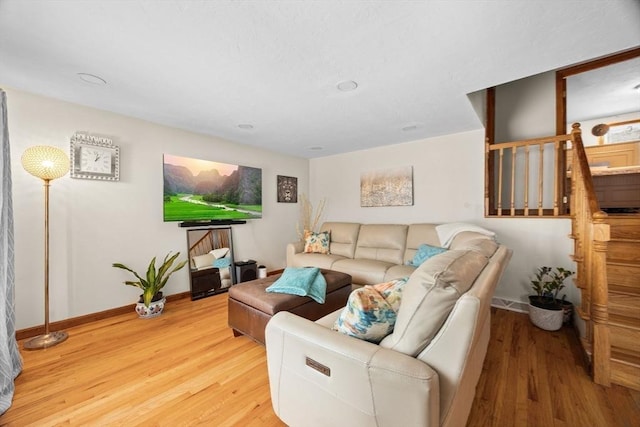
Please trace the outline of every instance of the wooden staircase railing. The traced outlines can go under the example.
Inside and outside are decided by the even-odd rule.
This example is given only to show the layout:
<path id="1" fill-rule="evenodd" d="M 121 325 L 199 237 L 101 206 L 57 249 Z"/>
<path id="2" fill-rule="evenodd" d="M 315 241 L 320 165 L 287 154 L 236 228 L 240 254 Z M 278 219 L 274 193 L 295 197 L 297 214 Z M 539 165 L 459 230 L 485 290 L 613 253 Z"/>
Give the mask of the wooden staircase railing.
<path id="1" fill-rule="evenodd" d="M 566 143 L 572 139 L 572 134 L 567 134 L 505 143 L 485 144 L 485 163 L 488 174 L 485 186 L 485 217 L 537 217 L 550 216 L 557 217 L 566 215 L 566 198 L 564 193 L 566 173 Z M 551 164 L 551 168 L 546 167 L 547 162 Z"/>
<path id="2" fill-rule="evenodd" d="M 189 259 L 193 259 L 194 256 L 205 254 L 216 248 L 231 248 L 231 243 L 229 240 L 229 235 L 226 230 L 210 229 L 197 241 L 190 246 L 189 251 Z"/>
<path id="3" fill-rule="evenodd" d="M 610 230 L 607 220 L 607 214 L 599 209 L 587 156 L 582 141 L 579 125 L 574 124 L 572 131 L 572 146 L 571 201 L 572 235 L 574 242 L 574 260 L 577 266 L 576 285 L 580 289 L 582 300 L 577 312 L 586 323 L 585 350 L 592 355 L 592 368 L 594 381 L 599 384 L 610 386 L 610 370 L 611 350 L 608 318 L 607 243 L 610 239 Z"/>

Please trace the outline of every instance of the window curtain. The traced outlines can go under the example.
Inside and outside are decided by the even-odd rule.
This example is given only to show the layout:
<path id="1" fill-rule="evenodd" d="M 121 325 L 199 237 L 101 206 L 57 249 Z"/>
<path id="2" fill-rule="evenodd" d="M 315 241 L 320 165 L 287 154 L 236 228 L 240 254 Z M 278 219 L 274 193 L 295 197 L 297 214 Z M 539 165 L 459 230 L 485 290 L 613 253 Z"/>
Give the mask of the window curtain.
<path id="1" fill-rule="evenodd" d="M 15 333 L 15 319 L 14 296 L 15 283 L 14 266 L 14 246 L 11 172 L 9 136 L 7 118 L 6 93 L 0 88 L 0 174 L 2 178 L 0 190 L 0 414 L 4 413 L 11 405 L 14 392 L 14 380 L 22 369 L 22 361 L 18 348 Z"/>

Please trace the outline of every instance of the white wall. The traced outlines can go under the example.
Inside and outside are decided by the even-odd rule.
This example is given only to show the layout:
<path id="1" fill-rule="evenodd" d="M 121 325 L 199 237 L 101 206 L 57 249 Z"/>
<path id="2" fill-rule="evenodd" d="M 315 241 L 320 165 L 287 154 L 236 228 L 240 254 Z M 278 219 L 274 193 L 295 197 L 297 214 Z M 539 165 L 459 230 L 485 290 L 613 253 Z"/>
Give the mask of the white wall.
<path id="1" fill-rule="evenodd" d="M 495 111 L 496 117 L 495 142 L 502 142 L 514 141 L 546 136 L 555 135 L 555 120 L 556 116 L 555 103 L 555 72 L 547 72 L 498 86 L 495 92 Z"/>
<path id="2" fill-rule="evenodd" d="M 134 303 L 139 293 L 136 288 L 123 285 L 121 281 L 130 279 L 126 273 L 111 267 L 112 262 L 120 262 L 143 271 L 152 256 L 162 257 L 169 251 L 180 251 L 186 256 L 186 229 L 162 221 L 162 154 L 166 153 L 262 168 L 263 180 L 263 218 L 232 226 L 236 259 L 252 258 L 272 269 L 284 268 L 286 243 L 297 239 L 295 228 L 299 213 L 299 204 L 276 203 L 276 174 L 298 177 L 299 192 L 308 192 L 308 161 L 155 124 L 148 122 L 5 88 L 7 93 L 12 169 L 16 251 L 16 322 L 18 330 L 43 323 L 43 183 L 22 169 L 20 159 L 24 150 L 33 145 L 53 145 L 68 151 L 70 138 L 77 130 L 112 138 L 121 150 L 121 180 L 117 182 L 101 182 L 64 177 L 52 182 L 50 206 L 51 243 L 50 320 L 56 321 Z M 165 294 L 189 291 L 188 270 L 183 268 L 170 279 Z"/>
<path id="3" fill-rule="evenodd" d="M 571 266 L 569 255 L 572 251 L 572 241 L 567 237 L 570 232 L 570 219 L 486 219 L 483 212 L 484 184 L 484 129 L 458 134 L 310 160 L 310 192 L 312 201 L 327 198 L 324 220 L 372 223 L 403 223 L 468 221 L 496 231 L 499 241 L 513 250 L 513 256 L 496 291 L 496 297 L 517 301 L 526 302 L 530 291 L 529 282 L 537 267 L 544 265 Z M 413 166 L 414 194 L 414 205 L 409 207 L 360 207 L 360 176 L 364 172 L 401 165 Z"/>

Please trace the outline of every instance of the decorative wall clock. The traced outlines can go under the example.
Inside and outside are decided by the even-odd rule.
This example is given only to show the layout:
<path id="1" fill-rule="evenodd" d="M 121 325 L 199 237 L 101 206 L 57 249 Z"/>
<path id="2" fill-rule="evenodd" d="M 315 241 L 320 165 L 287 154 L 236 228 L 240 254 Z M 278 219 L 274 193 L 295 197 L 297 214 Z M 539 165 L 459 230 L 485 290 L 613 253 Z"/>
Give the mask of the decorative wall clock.
<path id="1" fill-rule="evenodd" d="M 113 144 L 112 140 L 108 138 L 95 136 L 79 133 L 75 133 L 71 138 L 71 148 L 70 157 L 72 178 L 117 181 L 119 180 L 119 147 Z"/>

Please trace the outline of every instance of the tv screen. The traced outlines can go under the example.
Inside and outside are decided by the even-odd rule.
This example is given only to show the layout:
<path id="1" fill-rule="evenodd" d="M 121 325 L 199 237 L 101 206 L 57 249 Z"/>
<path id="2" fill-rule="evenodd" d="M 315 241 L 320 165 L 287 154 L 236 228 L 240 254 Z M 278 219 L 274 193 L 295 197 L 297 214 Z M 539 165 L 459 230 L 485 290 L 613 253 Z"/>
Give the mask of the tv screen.
<path id="1" fill-rule="evenodd" d="M 256 168 L 164 154 L 163 159 L 164 200 L 163 205 L 163 211 L 164 221 L 202 221 L 219 220 L 224 221 L 262 218 L 262 172 L 260 168 Z"/>

